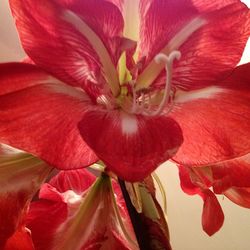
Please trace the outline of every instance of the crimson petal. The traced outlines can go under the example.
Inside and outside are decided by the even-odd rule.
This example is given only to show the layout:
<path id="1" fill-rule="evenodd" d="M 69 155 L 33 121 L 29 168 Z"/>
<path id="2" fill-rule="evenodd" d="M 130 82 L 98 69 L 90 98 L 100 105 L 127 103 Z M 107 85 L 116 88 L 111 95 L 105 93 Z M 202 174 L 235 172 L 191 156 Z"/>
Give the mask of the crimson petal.
<path id="1" fill-rule="evenodd" d="M 222 226 L 224 221 L 224 215 L 221 207 L 215 195 L 210 190 L 206 190 L 204 191 L 203 192 L 203 198 L 204 202 L 202 216 L 202 222 L 203 230 L 210 236 L 217 232 Z"/>
<path id="2" fill-rule="evenodd" d="M 221 207 L 215 195 L 209 188 L 203 180 L 204 177 L 200 174 L 196 175 L 196 173 L 190 168 L 185 166 L 179 165 L 179 174 L 181 183 L 181 187 L 184 192 L 190 195 L 193 195 L 197 194 L 202 197 L 203 201 L 202 222 L 203 230 L 210 236 L 217 232 L 222 226 L 224 221 L 224 215 Z"/>
<path id="3" fill-rule="evenodd" d="M 15 232 L 13 236 L 9 238 L 3 250 L 35 250 L 30 232 L 25 228 L 21 229 L 23 230 L 17 231 Z"/>
<path id="4" fill-rule="evenodd" d="M 143 84 L 142 81 L 147 81 L 152 82 L 156 75 L 153 77 L 151 72 L 156 67 L 160 73 L 159 66 L 148 64 L 153 60 L 157 53 L 163 51 L 167 54 L 174 50 L 179 50 L 181 53 L 181 59 L 174 65 L 173 76 L 173 82 L 178 88 L 191 90 L 210 85 L 226 76 L 224 72 L 228 70 L 232 70 L 240 60 L 243 51 L 250 34 L 250 24 L 249 20 L 250 14 L 249 10 L 244 4 L 239 1 L 214 1 L 210 3 L 209 1 L 192 1 L 188 0 L 174 1 L 154 1 L 142 1 L 142 17 L 141 26 L 140 59 L 145 62 L 143 69 L 148 66 L 155 66 L 146 74 L 144 70 L 143 76 L 139 77 L 139 84 Z M 153 84 L 158 86 L 165 83 L 165 71 L 163 71 Z M 146 79 L 145 75 L 149 75 L 150 79 Z"/>
<path id="5" fill-rule="evenodd" d="M 82 7 L 78 8 L 80 3 L 75 1 L 70 3 L 65 1 L 64 2 L 50 1 L 46 0 L 42 2 L 26 0 L 10 0 L 10 4 L 16 23 L 23 46 L 26 52 L 35 63 L 59 79 L 71 85 L 83 87 L 88 93 L 94 96 L 99 94 L 104 88 L 105 82 L 102 72 L 105 71 L 105 78 L 112 67 L 114 72 L 114 66 L 107 49 L 104 44 L 105 43 L 109 49 L 118 53 L 117 44 L 122 43 L 115 37 L 109 37 L 109 35 L 118 35 L 123 26 L 122 21 L 122 17 L 118 9 L 113 5 L 104 1 L 99 5 L 95 5 L 91 2 L 87 1 L 81 2 Z M 105 50 L 105 59 L 99 55 Z M 117 59 L 118 55 L 113 55 L 113 61 Z M 111 74 L 111 80 L 115 78 L 115 74 Z M 93 17 L 94 13 L 98 16 L 97 20 Z M 111 40 L 115 41 L 115 46 L 113 42 L 106 42 Z M 77 13 L 70 11 L 75 9 Z M 110 65 L 108 70 L 106 63 Z M 94 7 L 99 9 L 94 11 Z M 87 27 L 83 27 L 83 22 Z M 97 48 L 103 51 L 97 51 Z M 104 40 L 102 41 L 98 35 Z M 105 60 L 106 64 L 102 61 Z"/>
<path id="6" fill-rule="evenodd" d="M 32 65 L 18 63 L 0 64 L 0 141 L 31 153 L 59 168 L 65 168 L 70 169 L 88 166 L 97 160 L 96 156 L 84 142 L 78 132 L 77 125 L 80 120 L 85 109 L 87 109 L 91 103 L 84 92 L 65 85 Z"/>
<path id="7" fill-rule="evenodd" d="M 246 64 L 238 67 L 229 78 L 215 86 L 209 87 L 195 91 L 177 93 L 175 100 L 176 105 L 170 116 L 179 123 L 183 132 L 184 142 L 174 158 L 176 162 L 189 166 L 196 166 L 209 165 L 239 157 L 249 153 L 250 145 L 250 95 L 249 76 L 250 64 Z"/>
<path id="8" fill-rule="evenodd" d="M 210 85 L 224 79 L 230 71 L 228 70 L 233 70 L 240 60 L 247 41 L 250 35 L 250 11 L 246 6 L 238 1 L 238 3 L 233 4 L 212 13 L 206 14 L 205 19 L 207 20 L 208 24 L 203 27 L 191 36 L 180 48 L 182 55 L 181 59 L 176 64 L 174 71 L 173 80 L 178 87 L 189 90 L 199 88 Z"/>
<path id="9" fill-rule="evenodd" d="M 182 142 L 182 136 L 181 131 L 177 123 L 170 118 L 162 116 L 156 117 L 146 117 L 139 115 L 131 115 L 119 110 L 109 111 L 99 110 L 86 112 L 82 120 L 79 124 L 79 130 L 86 143 L 93 149 L 101 160 L 103 160 L 107 167 L 121 178 L 131 182 L 142 180 L 150 174 L 158 165 L 167 160 L 175 154 Z"/>
<path id="10" fill-rule="evenodd" d="M 94 0 L 90 1 L 86 0 L 55 0 L 57 3 L 65 8 L 69 9 L 81 17 L 95 32 L 101 39 L 108 51 L 113 60 L 114 64 L 116 64 L 121 54 L 120 46 L 123 42 L 122 34 L 124 24 L 122 15 L 118 7 L 112 3 L 105 0 Z"/>

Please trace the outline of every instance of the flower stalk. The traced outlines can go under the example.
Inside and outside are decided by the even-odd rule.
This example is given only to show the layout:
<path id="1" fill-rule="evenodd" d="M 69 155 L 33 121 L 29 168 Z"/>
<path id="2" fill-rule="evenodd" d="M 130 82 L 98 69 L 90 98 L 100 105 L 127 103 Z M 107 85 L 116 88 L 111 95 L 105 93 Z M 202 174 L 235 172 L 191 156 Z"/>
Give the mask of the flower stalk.
<path id="1" fill-rule="evenodd" d="M 139 247 L 142 250 L 151 250 L 150 243 L 147 230 L 145 230 L 145 226 L 141 218 L 139 213 L 136 210 L 131 201 L 125 185 L 125 183 L 123 180 L 119 179 L 119 184 L 121 188 L 122 192 L 128 211 L 134 230 L 137 240 Z"/>

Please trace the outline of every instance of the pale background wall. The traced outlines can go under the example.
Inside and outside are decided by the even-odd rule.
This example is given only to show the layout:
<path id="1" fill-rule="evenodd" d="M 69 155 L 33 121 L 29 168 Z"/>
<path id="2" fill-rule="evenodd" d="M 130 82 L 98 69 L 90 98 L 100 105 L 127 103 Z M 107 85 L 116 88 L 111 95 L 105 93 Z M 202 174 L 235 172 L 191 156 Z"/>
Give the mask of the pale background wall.
<path id="1" fill-rule="evenodd" d="M 212 237 L 208 237 L 202 230 L 201 225 L 201 218 L 202 202 L 200 197 L 188 196 L 183 193 L 180 188 L 177 170 L 175 166 L 165 164 L 159 168 L 158 172 L 166 189 L 168 200 L 168 215 L 171 234 L 172 244 L 174 250 L 250 250 L 250 210 L 238 207 L 230 202 L 226 199 L 220 198 L 221 203 L 225 214 L 225 222 L 223 228 L 217 234 Z M 1 0 L 0 5 L 0 62 L 20 60 L 25 55 L 20 46 L 13 22 L 9 10 L 7 0 Z M 245 52 L 244 61 L 250 58 L 250 52 L 249 50 Z M 250 0 L 243 1 L 250 4 Z"/>

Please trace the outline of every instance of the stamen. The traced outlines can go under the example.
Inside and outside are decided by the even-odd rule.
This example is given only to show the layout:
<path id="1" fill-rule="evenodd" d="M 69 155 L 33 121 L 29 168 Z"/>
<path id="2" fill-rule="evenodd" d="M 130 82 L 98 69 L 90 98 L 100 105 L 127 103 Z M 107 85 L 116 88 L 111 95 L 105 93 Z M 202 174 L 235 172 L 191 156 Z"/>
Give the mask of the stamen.
<path id="1" fill-rule="evenodd" d="M 173 62 L 175 59 L 179 60 L 181 56 L 181 55 L 180 51 L 172 51 L 169 56 L 166 55 L 162 53 L 158 54 L 155 58 L 156 63 L 163 63 L 165 64 L 166 76 L 166 81 L 162 99 L 157 109 L 158 110 L 153 110 L 152 107 L 152 97 L 150 91 L 146 96 L 143 92 L 140 96 L 140 100 L 138 100 L 138 99 L 134 82 L 132 83 L 131 84 L 132 88 L 133 100 L 131 111 L 133 113 L 138 114 L 140 113 L 144 115 L 151 116 L 155 116 L 160 115 L 163 111 L 167 102 L 172 101 L 171 83 L 172 79 L 172 74 Z M 172 107 L 170 107 L 167 112 L 168 113 L 171 111 Z"/>
<path id="2" fill-rule="evenodd" d="M 179 60 L 181 56 L 181 52 L 179 51 L 172 51 L 169 56 L 166 55 L 162 53 L 156 55 L 155 60 L 158 63 L 165 63 L 166 77 L 166 82 L 165 86 L 164 93 L 162 100 L 157 110 L 151 113 L 152 116 L 159 115 L 163 110 L 167 101 L 169 100 L 171 93 L 171 88 L 172 74 L 173 62 L 175 59 Z"/>

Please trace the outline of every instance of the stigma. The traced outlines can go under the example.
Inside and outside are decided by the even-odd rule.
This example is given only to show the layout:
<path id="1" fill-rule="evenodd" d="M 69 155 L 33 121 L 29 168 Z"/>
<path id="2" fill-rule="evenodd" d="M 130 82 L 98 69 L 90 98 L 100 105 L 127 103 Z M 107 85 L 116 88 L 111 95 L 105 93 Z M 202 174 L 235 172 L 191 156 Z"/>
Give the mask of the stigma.
<path id="1" fill-rule="evenodd" d="M 165 65 L 166 76 L 165 85 L 164 89 L 158 90 L 153 91 L 149 89 L 143 89 L 139 91 L 136 91 L 136 81 L 131 81 L 130 84 L 132 91 L 132 96 L 131 107 L 129 112 L 135 114 L 139 114 L 147 116 L 160 116 L 163 112 L 167 114 L 171 111 L 173 104 L 172 76 L 173 70 L 173 63 L 175 59 L 179 60 L 181 56 L 180 51 L 173 51 L 168 55 L 164 55 L 166 54 L 161 53 L 155 56 L 154 60 L 158 63 L 164 63 Z"/>

